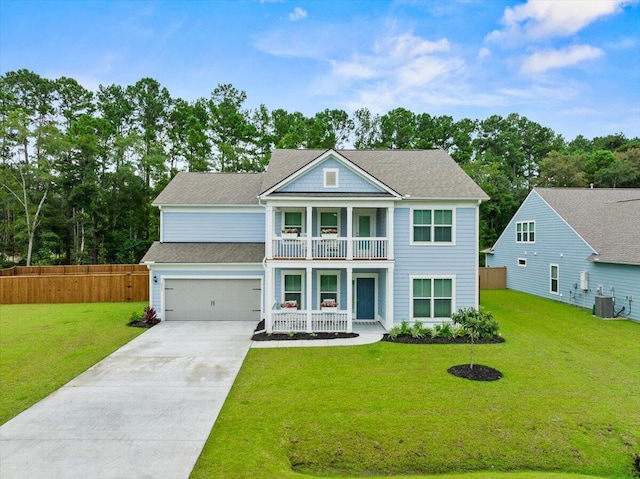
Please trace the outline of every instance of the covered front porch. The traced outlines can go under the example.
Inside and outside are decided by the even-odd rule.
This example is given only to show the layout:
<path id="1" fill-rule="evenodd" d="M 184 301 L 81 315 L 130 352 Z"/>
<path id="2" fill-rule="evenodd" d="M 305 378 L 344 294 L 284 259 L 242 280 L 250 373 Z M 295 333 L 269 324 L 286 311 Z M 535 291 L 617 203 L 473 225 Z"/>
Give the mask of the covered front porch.
<path id="1" fill-rule="evenodd" d="M 314 264 L 301 268 L 289 263 L 271 267 L 267 266 L 265 278 L 266 297 L 271 299 L 266 302 L 265 326 L 268 333 L 299 332 L 353 332 L 354 325 L 378 324 L 387 330 L 392 323 L 393 309 L 393 265 L 388 263 L 368 265 L 374 267 L 358 268 L 342 263 L 338 265 L 329 263 L 320 267 Z"/>

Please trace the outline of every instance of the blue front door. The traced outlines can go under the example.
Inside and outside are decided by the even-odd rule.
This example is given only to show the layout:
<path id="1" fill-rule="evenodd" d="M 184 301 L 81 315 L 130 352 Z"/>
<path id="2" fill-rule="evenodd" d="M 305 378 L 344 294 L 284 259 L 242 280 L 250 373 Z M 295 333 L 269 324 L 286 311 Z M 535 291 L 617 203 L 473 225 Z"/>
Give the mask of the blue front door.
<path id="1" fill-rule="evenodd" d="M 375 319 L 375 282 L 374 278 L 356 278 L 356 319 L 363 320 L 371 320 Z"/>

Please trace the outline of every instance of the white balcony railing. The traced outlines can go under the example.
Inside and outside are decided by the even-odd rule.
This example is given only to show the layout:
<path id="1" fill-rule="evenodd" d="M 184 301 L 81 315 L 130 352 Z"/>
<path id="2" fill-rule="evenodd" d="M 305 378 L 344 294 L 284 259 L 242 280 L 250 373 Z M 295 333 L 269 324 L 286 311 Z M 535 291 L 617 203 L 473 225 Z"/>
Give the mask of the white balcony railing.
<path id="1" fill-rule="evenodd" d="M 273 332 L 331 332 L 347 332 L 349 321 L 347 311 L 326 312 L 321 310 L 317 310 L 311 311 L 311 321 L 309 325 L 309 316 L 306 310 L 297 310 L 293 311 L 279 310 L 272 311 L 272 324 Z"/>
<path id="2" fill-rule="evenodd" d="M 272 253 L 274 258 L 293 259 L 304 259 L 308 257 L 314 259 L 388 259 L 388 239 L 372 237 L 370 238 L 350 238 L 343 237 L 333 238 L 311 237 L 311 254 L 309 257 L 307 253 L 309 242 L 305 237 L 292 239 L 273 238 L 272 243 Z M 352 243 L 352 257 L 349 257 L 348 244 L 350 240 Z"/>

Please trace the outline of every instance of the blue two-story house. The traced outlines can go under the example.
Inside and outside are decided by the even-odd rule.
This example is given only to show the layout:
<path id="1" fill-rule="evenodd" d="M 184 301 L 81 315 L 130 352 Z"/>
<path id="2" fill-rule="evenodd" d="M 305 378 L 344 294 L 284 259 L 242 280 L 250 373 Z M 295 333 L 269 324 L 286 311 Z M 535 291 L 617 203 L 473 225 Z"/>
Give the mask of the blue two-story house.
<path id="1" fill-rule="evenodd" d="M 640 189 L 534 188 L 527 197 L 493 247 L 485 252 L 487 266 L 507 266 L 507 288 L 521 291 L 591 309 L 599 302 L 603 307 L 597 314 L 603 317 L 624 317 L 638 321 L 640 317 Z"/>
<path id="2" fill-rule="evenodd" d="M 450 314 L 461 307 L 478 306 L 478 238 L 479 204 L 489 198 L 443 150 L 390 151 L 330 150 L 275 150 L 266 173 L 178 173 L 153 203 L 160 208 L 160 241 L 153 244 L 142 261 L 150 270 L 150 303 L 164 320 L 264 320 L 267 332 L 351 332 L 354 324 L 376 322 L 388 329 L 403 320 L 435 324 L 450 321 Z"/>

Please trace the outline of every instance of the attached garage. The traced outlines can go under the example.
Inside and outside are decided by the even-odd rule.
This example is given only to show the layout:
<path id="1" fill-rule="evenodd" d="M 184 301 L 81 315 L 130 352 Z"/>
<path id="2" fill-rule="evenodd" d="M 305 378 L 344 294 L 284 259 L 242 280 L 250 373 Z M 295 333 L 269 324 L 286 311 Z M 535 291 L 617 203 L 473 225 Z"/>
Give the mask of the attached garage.
<path id="1" fill-rule="evenodd" d="M 182 279 L 166 278 L 164 282 L 164 306 L 165 320 L 202 320 L 225 321 L 242 321 L 251 320 L 256 322 L 260 320 L 261 306 L 261 279 L 201 279 L 197 278 Z"/>

